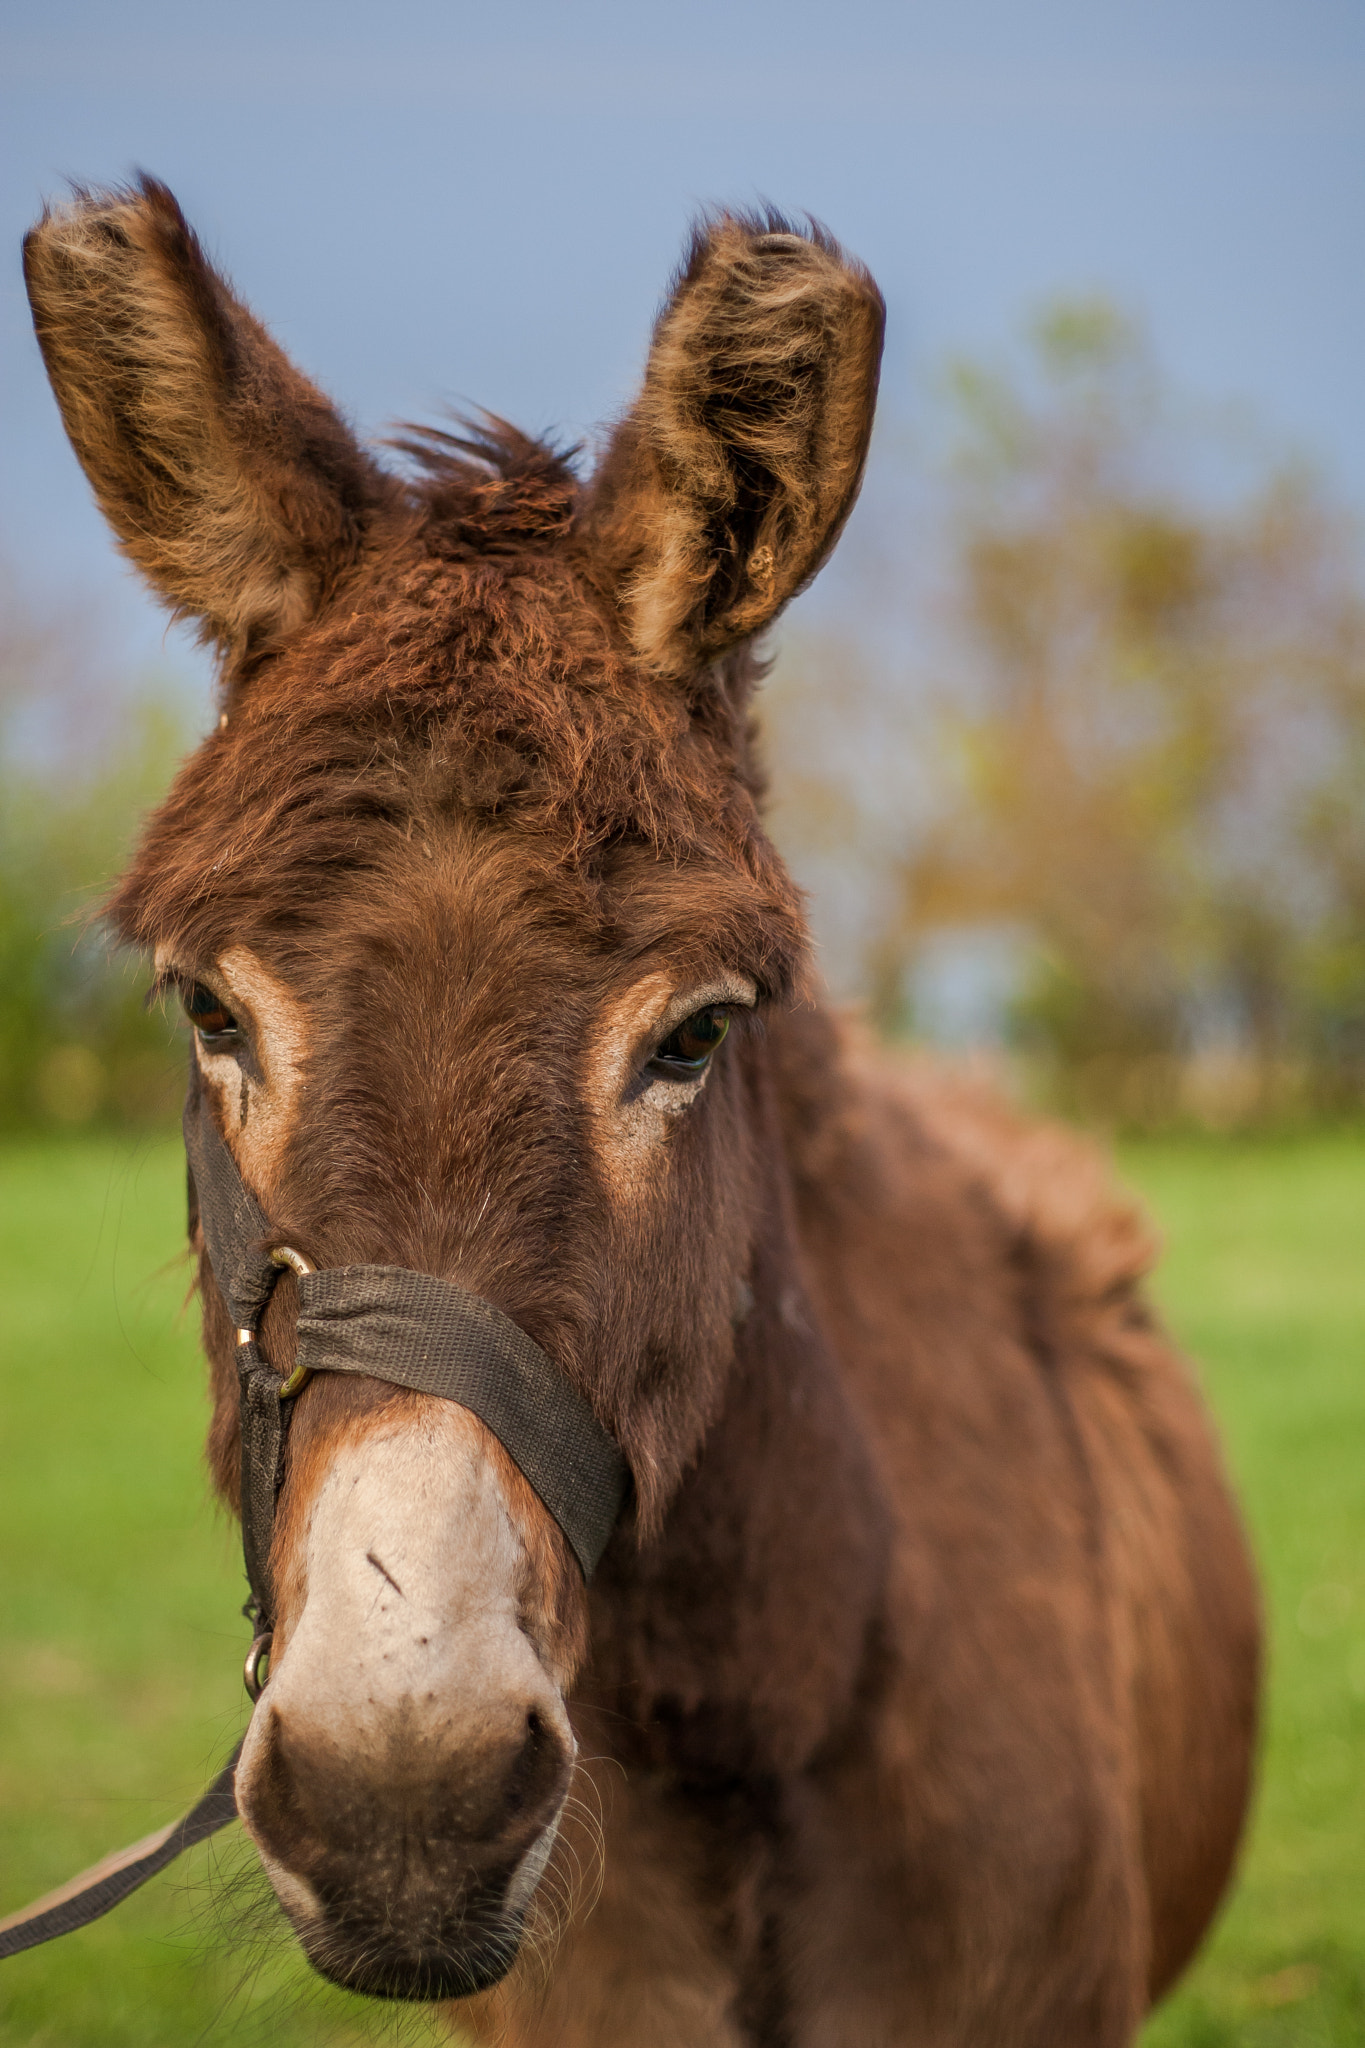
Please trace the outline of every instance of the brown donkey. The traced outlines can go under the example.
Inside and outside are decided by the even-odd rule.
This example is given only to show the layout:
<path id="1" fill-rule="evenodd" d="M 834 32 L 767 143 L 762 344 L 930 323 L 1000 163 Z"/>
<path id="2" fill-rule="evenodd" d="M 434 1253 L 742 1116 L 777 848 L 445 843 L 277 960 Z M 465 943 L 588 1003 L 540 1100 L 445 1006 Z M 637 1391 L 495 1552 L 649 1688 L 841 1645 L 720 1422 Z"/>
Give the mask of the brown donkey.
<path id="1" fill-rule="evenodd" d="M 821 565 L 857 493 L 872 416 L 884 313 L 871 278 L 820 231 L 725 214 L 700 227 L 658 323 L 641 390 L 591 479 L 508 427 L 408 435 L 403 476 L 379 466 L 210 268 L 166 189 L 149 181 L 47 214 L 26 249 L 35 324 L 70 438 L 127 556 L 222 652 L 222 716 L 151 822 L 111 914 L 186 1002 L 201 1091 L 270 1227 L 320 1269 L 376 1262 L 462 1284 L 522 1327 L 626 1455 L 633 1493 L 589 1586 L 556 1520 L 493 1433 L 461 1405 L 325 1371 L 298 1395 L 274 1534 L 275 1656 L 237 1771 L 239 1810 L 310 1959 L 336 1981 L 391 1998 L 464 1998 L 460 2020 L 498 2041 L 591 2048 L 1124 2044 L 1194 1949 L 1226 1882 L 1247 1794 L 1257 1694 L 1257 1596 L 1204 1411 L 1140 1293 L 1150 1242 L 1078 1142 L 862 1049 L 802 996 L 808 949 L 798 896 L 761 827 L 752 641 Z M 215 1407 L 208 1456 L 224 1497 L 240 1498 L 235 1333 L 207 1260 L 200 1282 Z M 297 1282 L 286 1276 L 262 1319 L 262 1352 L 291 1368 Z M 564 1903 L 600 1849 L 600 1893 Z"/>

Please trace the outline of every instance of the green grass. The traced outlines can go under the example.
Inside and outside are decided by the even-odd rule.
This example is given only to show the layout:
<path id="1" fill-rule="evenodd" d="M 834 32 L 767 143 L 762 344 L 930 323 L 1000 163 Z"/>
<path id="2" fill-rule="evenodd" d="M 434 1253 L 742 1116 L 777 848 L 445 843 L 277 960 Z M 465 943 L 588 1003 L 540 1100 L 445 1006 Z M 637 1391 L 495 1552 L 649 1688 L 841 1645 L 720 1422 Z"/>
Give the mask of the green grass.
<path id="1" fill-rule="evenodd" d="M 242 1588 L 235 1534 L 211 1505 L 198 1454 L 205 1418 L 193 1312 L 183 1316 L 183 1165 L 173 1142 L 74 1141 L 0 1151 L 0 1915 L 185 1808 L 244 1722 Z M 1261 1794 L 1237 1893 L 1199 1963 L 1144 2036 L 1144 2048 L 1325 2048 L 1365 2041 L 1365 1139 L 1342 1138 L 1273 1143 L 1150 1143 L 1125 1149 L 1123 1167 L 1165 1224 L 1170 1248 L 1159 1288 L 1170 1319 L 1203 1365 L 1263 1564 L 1274 1645 Z M 0 1966 L 0 2043 L 45 2048 L 185 2048 L 194 2043 L 335 2044 L 430 2039 L 428 2025 L 322 1987 L 280 1934 L 233 1829 L 88 1931 Z"/>
<path id="2" fill-rule="evenodd" d="M 1127 1148 L 1123 1164 L 1166 1228 L 1168 1248 L 1157 1289 L 1170 1320 L 1201 1363 L 1250 1524 L 1264 1580 L 1270 1640 L 1270 1684 L 1258 1803 L 1236 1893 L 1196 1966 L 1146 2032 L 1143 2048 L 1357 2048 L 1365 2039 L 1365 1140 L 1344 1137 L 1297 1141 L 1153 1143 Z"/>

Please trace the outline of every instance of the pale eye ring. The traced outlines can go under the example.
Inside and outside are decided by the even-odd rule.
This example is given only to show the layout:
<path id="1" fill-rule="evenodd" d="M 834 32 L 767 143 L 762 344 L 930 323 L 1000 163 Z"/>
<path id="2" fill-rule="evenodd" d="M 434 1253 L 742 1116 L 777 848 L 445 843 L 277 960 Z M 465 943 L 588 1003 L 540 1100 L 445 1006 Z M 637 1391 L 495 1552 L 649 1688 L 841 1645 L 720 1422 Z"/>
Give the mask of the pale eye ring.
<path id="1" fill-rule="evenodd" d="M 654 1077 L 675 1080 L 695 1079 L 706 1071 L 712 1057 L 726 1036 L 730 1022 L 729 1007 L 722 1002 L 706 1005 L 681 1022 L 658 1047 L 648 1063 L 648 1070 Z"/>

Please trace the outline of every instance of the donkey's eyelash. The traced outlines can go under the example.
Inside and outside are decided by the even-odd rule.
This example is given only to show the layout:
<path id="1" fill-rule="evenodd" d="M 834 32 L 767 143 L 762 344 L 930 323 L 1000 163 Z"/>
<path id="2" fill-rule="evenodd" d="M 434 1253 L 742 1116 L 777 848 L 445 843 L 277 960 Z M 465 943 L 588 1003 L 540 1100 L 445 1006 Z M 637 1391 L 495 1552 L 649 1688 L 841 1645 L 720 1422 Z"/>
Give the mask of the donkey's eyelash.
<path id="1" fill-rule="evenodd" d="M 155 1003 L 173 995 L 178 1000 L 184 997 L 195 985 L 197 976 L 172 965 L 163 965 L 155 973 L 144 998 L 144 1007 L 149 1008 Z"/>
<path id="2" fill-rule="evenodd" d="M 195 975 L 172 966 L 165 966 L 157 970 L 143 998 L 143 1008 L 148 1011 L 158 1003 L 172 998 L 179 1002 L 186 1002 L 196 985 L 203 986 Z"/>

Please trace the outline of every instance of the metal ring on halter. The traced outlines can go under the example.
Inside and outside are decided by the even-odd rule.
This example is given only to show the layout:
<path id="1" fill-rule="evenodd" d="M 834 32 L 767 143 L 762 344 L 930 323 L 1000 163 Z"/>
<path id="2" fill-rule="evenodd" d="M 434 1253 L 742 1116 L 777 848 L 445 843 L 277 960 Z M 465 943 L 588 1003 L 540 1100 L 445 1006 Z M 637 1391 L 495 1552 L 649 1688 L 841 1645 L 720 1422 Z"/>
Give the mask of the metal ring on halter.
<path id="1" fill-rule="evenodd" d="M 266 1632 L 254 1638 L 245 1658 L 243 1672 L 245 1688 L 253 1702 L 258 1700 L 269 1678 L 269 1663 L 273 1632 Z M 260 1677 L 260 1666 L 263 1661 L 266 1666 L 265 1678 Z"/>
<path id="2" fill-rule="evenodd" d="M 288 1268 L 301 1278 L 312 1274 L 316 1270 L 304 1255 L 291 1246 L 282 1245 L 271 1248 L 268 1255 L 272 1264 L 279 1268 Z M 311 1376 L 309 1368 L 298 1365 L 279 1388 L 277 1397 L 282 1400 L 298 1393 Z M 239 1327 L 237 1331 L 238 1347 L 243 1347 L 255 1341 L 255 1328 Z"/>

